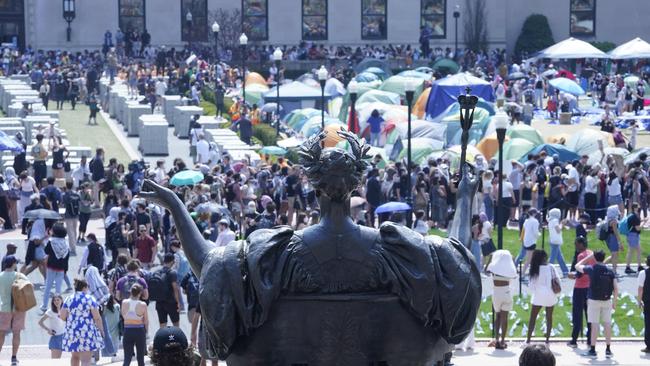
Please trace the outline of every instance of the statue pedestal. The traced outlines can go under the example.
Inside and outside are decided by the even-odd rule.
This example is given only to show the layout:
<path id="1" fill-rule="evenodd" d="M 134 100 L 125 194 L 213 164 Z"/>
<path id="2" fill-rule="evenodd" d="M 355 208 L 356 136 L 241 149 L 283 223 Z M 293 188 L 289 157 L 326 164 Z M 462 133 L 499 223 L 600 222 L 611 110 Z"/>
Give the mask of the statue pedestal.
<path id="1" fill-rule="evenodd" d="M 355 295 L 306 295 L 284 296 L 276 301 L 266 323 L 236 343 L 232 353 L 227 359 L 228 366 L 274 365 L 354 365 L 429 366 L 442 359 L 448 348 L 446 342 L 438 337 L 435 330 L 423 327 L 414 316 L 404 308 L 397 297 L 383 294 Z"/>

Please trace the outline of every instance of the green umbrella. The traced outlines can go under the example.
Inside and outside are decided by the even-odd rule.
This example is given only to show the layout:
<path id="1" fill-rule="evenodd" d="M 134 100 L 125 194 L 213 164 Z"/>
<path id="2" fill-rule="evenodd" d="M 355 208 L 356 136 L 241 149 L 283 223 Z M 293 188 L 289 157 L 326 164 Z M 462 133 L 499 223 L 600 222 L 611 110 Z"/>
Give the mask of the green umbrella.
<path id="1" fill-rule="evenodd" d="M 519 160 L 537 145 L 532 142 L 522 138 L 512 138 L 504 144 L 503 149 L 503 155 L 505 160 Z M 498 153 L 497 158 L 498 160 Z"/>
<path id="2" fill-rule="evenodd" d="M 544 140 L 540 133 L 534 128 L 528 125 L 521 123 L 510 127 L 507 132 L 507 136 L 513 139 L 520 138 L 526 140 L 530 142 L 534 145 L 531 149 L 535 146 L 544 144 Z"/>
<path id="3" fill-rule="evenodd" d="M 260 151 L 260 153 L 267 154 L 267 155 L 284 156 L 287 152 L 284 148 L 277 146 L 264 146 Z"/>
<path id="4" fill-rule="evenodd" d="M 432 68 L 437 71 L 443 74 L 456 74 L 460 70 L 460 66 L 456 62 L 452 60 L 447 58 L 443 58 L 438 60 L 433 63 Z"/>

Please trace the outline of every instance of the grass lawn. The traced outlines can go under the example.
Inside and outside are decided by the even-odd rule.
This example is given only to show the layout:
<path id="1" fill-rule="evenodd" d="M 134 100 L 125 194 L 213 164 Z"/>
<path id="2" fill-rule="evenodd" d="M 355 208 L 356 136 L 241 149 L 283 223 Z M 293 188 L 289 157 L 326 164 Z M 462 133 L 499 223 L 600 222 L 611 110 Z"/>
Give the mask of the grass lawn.
<path id="1" fill-rule="evenodd" d="M 88 107 L 82 103 L 78 103 L 75 110 L 71 110 L 70 104 L 66 103 L 60 113 L 59 125 L 67 132 L 68 139 L 72 146 L 90 146 L 93 150 L 93 155 L 96 147 L 103 146 L 106 152 L 106 161 L 111 158 L 115 158 L 120 162 L 126 165 L 130 162 L 130 158 L 116 137 L 110 129 L 100 114 L 97 115 L 98 126 L 87 126 L 89 111 Z M 49 106 L 50 110 L 54 110 L 55 103 L 50 102 Z"/>
<path id="2" fill-rule="evenodd" d="M 509 250 L 515 259 L 521 249 L 521 243 L 519 239 L 519 231 L 515 230 L 509 230 L 503 229 L 503 243 L 504 249 Z M 561 248 L 564 258 L 568 266 L 570 266 L 574 253 L 575 229 L 564 229 L 563 234 L 564 243 Z M 596 250 L 603 249 L 609 256 L 609 251 L 604 242 L 597 240 L 595 231 L 591 230 L 588 234 L 589 249 Z M 650 233 L 644 230 L 641 234 L 642 265 L 645 265 L 645 259 L 650 253 Z M 550 256 L 550 251 L 548 230 L 545 230 L 544 243 L 542 247 L 542 238 L 538 239 L 537 248 L 540 249 L 544 248 Z M 623 238 L 625 251 L 619 253 L 619 262 L 625 262 L 625 257 L 627 253 L 628 246 L 625 238 Z M 430 234 L 446 237 L 447 233 L 437 230 L 432 230 Z M 497 231 L 495 227 L 493 234 L 493 241 L 497 246 Z M 632 258 L 632 268 L 636 270 L 635 258 Z"/>
<path id="3" fill-rule="evenodd" d="M 644 327 L 641 309 L 637 306 L 635 298 L 626 293 L 618 299 L 617 310 L 613 313 L 612 332 L 613 337 L 642 337 Z M 509 315 L 507 337 L 526 338 L 530 313 L 530 299 L 526 294 L 521 297 L 515 295 L 514 300 L 514 309 Z M 553 314 L 553 326 L 551 332 L 551 337 L 570 337 L 572 328 L 571 315 L 571 297 L 562 295 L 554 309 Z M 479 338 L 489 338 L 493 334 L 491 325 L 492 319 L 491 297 L 483 299 L 475 327 L 475 335 Z M 543 309 L 537 317 L 534 337 L 544 337 L 546 328 L 545 313 Z"/>

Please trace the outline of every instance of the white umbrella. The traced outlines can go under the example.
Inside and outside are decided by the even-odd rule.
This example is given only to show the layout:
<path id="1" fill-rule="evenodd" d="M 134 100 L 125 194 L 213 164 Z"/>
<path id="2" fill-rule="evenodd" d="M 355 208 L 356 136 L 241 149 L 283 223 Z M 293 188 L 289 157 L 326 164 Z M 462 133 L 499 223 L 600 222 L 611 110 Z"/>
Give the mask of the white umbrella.
<path id="1" fill-rule="evenodd" d="M 536 58 L 565 59 L 594 58 L 610 58 L 607 54 L 587 42 L 573 38 L 569 38 L 545 49 L 539 52 L 536 56 Z"/>
<path id="2" fill-rule="evenodd" d="M 613 50 L 608 53 L 612 59 L 625 59 L 646 58 L 650 58 L 650 43 L 647 42 L 638 37 L 630 41 L 619 46 Z"/>

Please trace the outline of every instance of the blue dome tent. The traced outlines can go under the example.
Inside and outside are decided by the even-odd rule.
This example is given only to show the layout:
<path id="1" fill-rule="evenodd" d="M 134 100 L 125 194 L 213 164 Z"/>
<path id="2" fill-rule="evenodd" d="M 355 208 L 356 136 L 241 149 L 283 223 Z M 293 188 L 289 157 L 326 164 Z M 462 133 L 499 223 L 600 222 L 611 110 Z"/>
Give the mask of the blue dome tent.
<path id="1" fill-rule="evenodd" d="M 467 87 L 471 87 L 471 93 L 490 102 L 494 102 L 495 99 L 494 92 L 490 83 L 484 80 L 471 75 L 467 73 L 460 73 L 439 80 L 433 83 L 427 104 L 426 111 L 426 119 L 433 119 L 443 113 L 451 105 L 456 102 L 459 95 L 464 94 Z"/>

